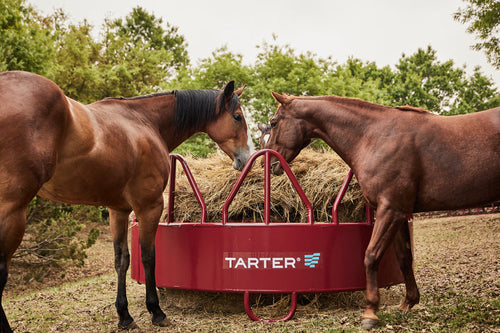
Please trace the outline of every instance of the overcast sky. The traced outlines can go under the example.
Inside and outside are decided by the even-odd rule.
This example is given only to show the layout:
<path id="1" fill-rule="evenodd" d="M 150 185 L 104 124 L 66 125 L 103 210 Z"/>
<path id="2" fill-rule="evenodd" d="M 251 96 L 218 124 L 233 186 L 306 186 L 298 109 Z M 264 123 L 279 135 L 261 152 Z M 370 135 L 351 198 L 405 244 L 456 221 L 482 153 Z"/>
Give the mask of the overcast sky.
<path id="1" fill-rule="evenodd" d="M 135 6 L 141 6 L 151 13 L 178 27 L 179 33 L 185 37 L 189 45 L 188 52 L 194 64 L 200 59 L 208 57 L 219 47 L 226 45 L 231 52 L 242 54 L 246 63 L 252 63 L 259 51 L 256 47 L 264 41 L 272 42 L 273 34 L 278 36 L 277 43 L 281 45 L 288 44 L 299 53 L 310 51 L 323 58 L 331 57 L 340 63 L 351 57 L 376 62 L 378 66 L 395 65 L 403 53 L 408 55 L 416 52 L 418 48 L 425 48 L 430 44 L 436 51 L 440 61 L 453 60 L 457 66 L 467 65 L 469 74 L 475 66 L 481 66 L 483 74 L 494 79 L 497 87 L 500 87 L 500 72 L 488 64 L 482 52 L 473 51 L 470 47 L 474 42 L 473 36 L 465 32 L 466 26 L 453 20 L 453 13 L 460 7 L 466 7 L 462 0 L 253 0 L 247 1 L 199 0 L 139 0 L 27 0 L 45 14 L 52 13 L 55 8 L 62 8 L 75 23 L 86 19 L 98 29 L 107 17 L 112 18 L 125 17 Z"/>

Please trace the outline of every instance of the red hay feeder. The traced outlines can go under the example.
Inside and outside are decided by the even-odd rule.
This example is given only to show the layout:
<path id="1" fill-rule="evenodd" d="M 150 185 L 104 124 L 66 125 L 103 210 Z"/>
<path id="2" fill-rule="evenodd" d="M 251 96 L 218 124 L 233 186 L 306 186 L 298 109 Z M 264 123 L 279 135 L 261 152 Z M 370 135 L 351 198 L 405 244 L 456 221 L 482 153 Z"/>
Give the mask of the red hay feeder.
<path id="1" fill-rule="evenodd" d="M 352 170 L 348 174 L 332 208 L 333 223 L 314 223 L 311 205 L 285 160 L 280 154 L 271 150 L 262 150 L 251 156 L 223 206 L 221 223 L 206 223 L 206 206 L 185 160 L 180 155 L 171 155 L 172 161 L 169 192 L 168 223 L 160 223 L 156 237 L 156 282 L 159 287 L 204 291 L 244 293 L 245 310 L 251 319 L 268 321 L 287 320 L 293 317 L 297 303 L 297 293 L 352 291 L 365 289 L 364 255 L 374 226 L 371 210 L 367 209 L 367 222 L 338 223 L 337 210 L 352 177 Z M 308 223 L 270 223 L 270 155 L 276 156 L 307 209 Z M 264 192 L 264 223 L 228 223 L 228 208 L 256 159 L 264 154 Z M 175 179 L 176 161 L 180 161 L 202 210 L 200 223 L 176 223 L 172 220 L 175 195 Z M 249 299 L 250 293 L 291 293 L 291 308 L 287 315 L 279 319 L 261 319 L 252 312 Z M 379 267 L 378 281 L 381 288 L 404 282 L 392 245 L 384 256 Z M 132 279 L 144 284 L 144 272 L 141 261 L 137 222 L 132 224 Z"/>

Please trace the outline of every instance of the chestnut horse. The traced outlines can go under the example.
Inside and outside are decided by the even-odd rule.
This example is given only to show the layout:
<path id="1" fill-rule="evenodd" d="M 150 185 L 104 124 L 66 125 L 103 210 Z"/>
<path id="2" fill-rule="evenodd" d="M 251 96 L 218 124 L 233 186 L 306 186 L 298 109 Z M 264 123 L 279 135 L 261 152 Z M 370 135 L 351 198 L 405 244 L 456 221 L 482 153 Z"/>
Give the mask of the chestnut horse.
<path id="1" fill-rule="evenodd" d="M 167 184 L 169 172 L 169 152 L 196 132 L 205 131 L 234 162 L 233 166 L 241 171 L 249 156 L 247 127 L 238 98 L 244 88 L 234 91 L 234 80 L 222 90 L 192 90 L 176 91 L 132 98 L 108 98 L 85 106 L 65 96 L 59 87 L 48 79 L 27 72 L 6 72 L 0 74 L 0 298 L 7 281 L 8 269 L 12 256 L 22 239 L 25 230 L 27 205 L 37 195 L 57 202 L 105 206 L 109 209 L 110 225 L 114 243 L 115 265 L 118 277 L 116 305 L 120 329 L 137 327 L 128 311 L 126 292 L 126 273 L 129 266 L 129 254 L 127 242 L 129 214 L 134 211 L 139 221 L 139 235 L 146 280 L 146 304 L 154 325 L 166 326 L 169 322 L 159 305 L 155 280 L 155 235 L 163 207 L 163 191 Z M 12 332 L 0 302 L 0 332 Z"/>
<path id="2" fill-rule="evenodd" d="M 500 108 L 464 115 L 446 117 L 433 114 L 421 109 L 410 107 L 387 107 L 356 99 L 331 96 L 317 97 L 292 97 L 271 92 L 280 105 L 270 122 L 270 136 L 264 148 L 276 149 L 289 163 L 314 138 L 322 138 L 351 167 L 358 180 L 363 194 L 369 205 L 376 208 L 376 222 L 365 256 L 367 306 L 362 317 L 362 323 L 365 328 L 371 328 L 379 324 L 376 314 L 379 304 L 377 277 L 378 265 L 387 247 L 393 242 L 405 281 L 406 297 L 399 309 L 408 310 L 419 302 L 419 293 L 414 277 L 409 230 L 406 221 L 413 212 L 456 209 L 486 204 L 500 199 Z M 283 172 L 280 165 L 276 162 L 273 166 L 273 173 Z M 262 127 L 263 134 L 267 128 Z"/>

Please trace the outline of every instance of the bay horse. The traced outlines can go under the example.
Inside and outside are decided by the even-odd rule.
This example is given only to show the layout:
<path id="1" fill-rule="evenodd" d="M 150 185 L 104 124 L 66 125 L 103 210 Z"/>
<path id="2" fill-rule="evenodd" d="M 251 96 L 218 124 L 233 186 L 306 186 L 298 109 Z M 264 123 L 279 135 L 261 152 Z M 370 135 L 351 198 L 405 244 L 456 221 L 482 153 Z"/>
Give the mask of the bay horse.
<path id="1" fill-rule="evenodd" d="M 120 328 L 133 328 L 138 327 L 129 313 L 126 292 L 126 273 L 129 266 L 129 252 L 127 243 L 129 214 L 134 211 L 139 221 L 139 236 L 146 281 L 146 304 L 154 325 L 165 326 L 170 323 L 164 312 L 160 309 L 155 280 L 155 235 L 163 207 L 163 191 L 167 184 L 169 173 L 169 153 L 196 132 L 206 132 L 233 161 L 236 169 L 241 170 L 250 155 L 247 127 L 238 98 L 244 87 L 235 91 L 233 80 L 222 90 L 183 90 L 131 98 L 108 98 L 88 105 L 84 105 L 66 96 L 56 84 L 45 78 L 31 73 L 15 71 L 0 73 L 0 333 L 12 332 L 1 304 L 1 295 L 7 282 L 8 270 L 12 255 L 21 242 L 25 230 L 27 206 L 35 195 L 62 203 L 107 206 L 115 253 L 115 267 L 118 277 L 116 305 Z"/>
<path id="2" fill-rule="evenodd" d="M 362 326 L 368 329 L 375 327 L 379 321 L 376 312 L 379 306 L 377 275 L 379 263 L 387 247 L 393 242 L 405 283 L 406 297 L 399 309 L 406 312 L 419 302 L 420 295 L 415 281 L 409 231 L 407 220 L 412 213 L 439 210 L 450 210 L 487 204 L 500 199 L 500 107 L 472 114 L 453 116 L 439 116 L 418 108 L 408 106 L 396 107 L 383 106 L 357 99 L 332 96 L 314 97 L 294 97 L 271 92 L 275 99 L 280 105 L 270 121 L 270 135 L 264 147 L 278 151 L 288 162 L 292 161 L 313 138 L 323 139 L 352 169 L 359 183 L 364 197 L 370 206 L 376 209 L 376 223 L 364 259 L 366 275 L 366 308 L 362 317 Z M 271 159 L 273 173 L 278 174 L 282 172 L 281 166 Z M 263 136 L 266 128 L 262 127 Z"/>

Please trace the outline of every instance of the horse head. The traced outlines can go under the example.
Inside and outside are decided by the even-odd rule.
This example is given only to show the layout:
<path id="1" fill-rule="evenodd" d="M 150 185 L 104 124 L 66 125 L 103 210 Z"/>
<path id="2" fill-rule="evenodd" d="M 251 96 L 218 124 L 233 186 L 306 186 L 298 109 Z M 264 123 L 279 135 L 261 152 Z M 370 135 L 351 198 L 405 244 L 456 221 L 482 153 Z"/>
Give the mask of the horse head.
<path id="1" fill-rule="evenodd" d="M 234 81 L 230 81 L 216 99 L 217 108 L 216 112 L 218 116 L 216 120 L 208 124 L 206 128 L 206 132 L 218 145 L 233 161 L 233 168 L 241 171 L 246 163 L 252 152 L 252 148 L 251 138 L 248 132 L 246 121 L 240 104 L 239 97 L 246 86 L 234 91 Z"/>
<path id="2" fill-rule="evenodd" d="M 274 98 L 280 104 L 275 114 L 270 121 L 270 125 L 262 128 L 261 142 L 262 148 L 273 149 L 282 155 L 289 164 L 299 153 L 303 149 L 312 141 L 306 135 L 306 127 L 304 122 L 296 116 L 293 103 L 296 98 L 285 95 L 281 95 L 271 91 Z M 275 174 L 281 174 L 283 170 L 275 157 L 272 157 L 272 172 Z"/>

